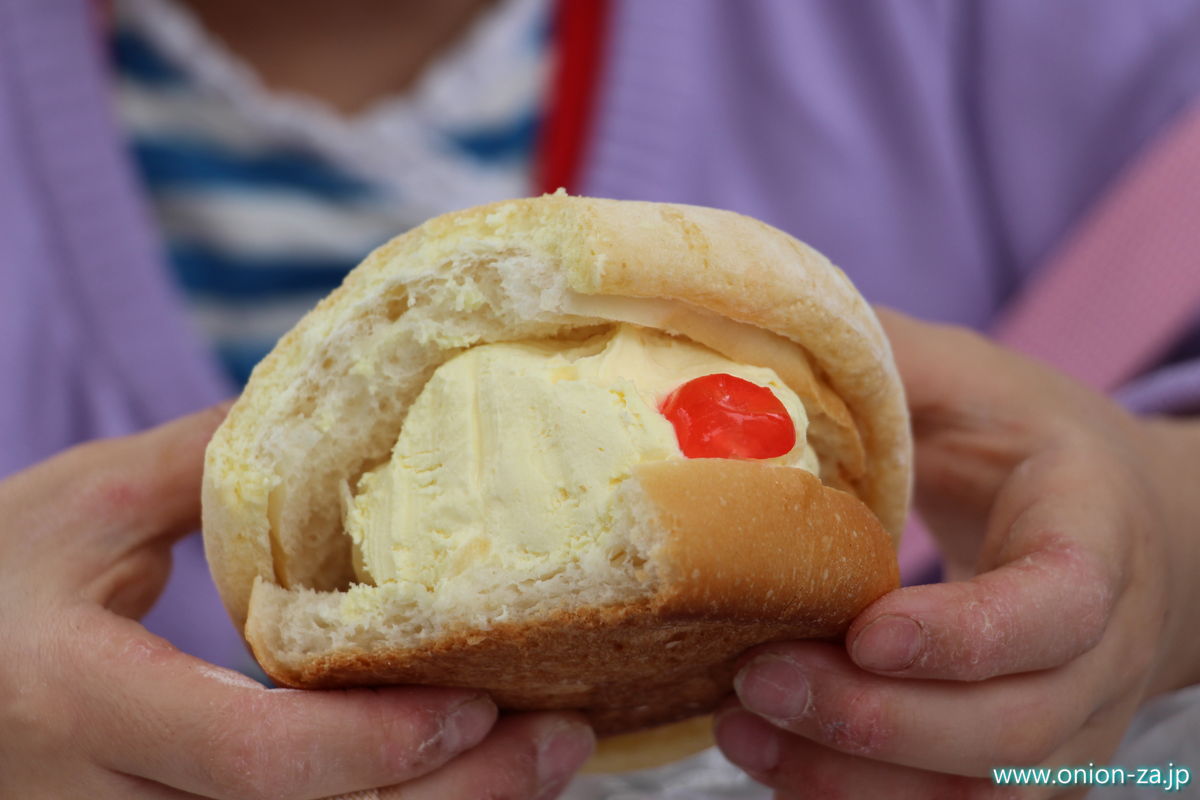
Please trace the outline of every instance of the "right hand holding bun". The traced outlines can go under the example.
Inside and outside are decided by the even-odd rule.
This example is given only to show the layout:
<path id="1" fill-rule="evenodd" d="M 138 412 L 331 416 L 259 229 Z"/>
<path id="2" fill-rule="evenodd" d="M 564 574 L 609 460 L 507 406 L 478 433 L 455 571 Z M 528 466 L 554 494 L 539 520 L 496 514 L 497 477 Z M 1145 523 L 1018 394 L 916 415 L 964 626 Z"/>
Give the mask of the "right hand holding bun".
<path id="1" fill-rule="evenodd" d="M 1135 711 L 1149 697 L 1200 682 L 1200 656 L 1195 621 L 1200 505 L 1194 485 L 1200 459 L 1200 428 L 1194 419 L 1134 417 L 1105 397 L 973 333 L 880 310 L 905 383 L 916 439 L 916 496 L 943 555 L 948 582 L 907 587 L 883 596 L 854 620 L 845 643 L 779 642 L 752 651 L 737 683 L 739 702 L 718 714 L 717 740 L 729 758 L 783 798 L 810 797 L 817 785 L 826 796 L 907 798 L 1015 796 L 993 780 L 993 768 L 1011 765 L 1048 767 L 1110 763 Z M 1077 796 L 1084 786 L 1033 787 L 1019 797 Z"/>
<path id="2" fill-rule="evenodd" d="M 306 692 L 271 689 L 180 652 L 136 622 L 157 599 L 169 571 L 171 543 L 198 525 L 203 448 L 225 414 L 210 409 L 137 436 L 84 445 L 0 482 L 0 794 L 4 797 L 171 798 L 313 798 L 402 784 L 404 798 L 553 796 L 591 751 L 591 730 L 569 714 L 530 714 L 497 721 L 495 705 L 477 692 L 424 688 Z M 400 788 L 356 795 L 386 799 Z"/>

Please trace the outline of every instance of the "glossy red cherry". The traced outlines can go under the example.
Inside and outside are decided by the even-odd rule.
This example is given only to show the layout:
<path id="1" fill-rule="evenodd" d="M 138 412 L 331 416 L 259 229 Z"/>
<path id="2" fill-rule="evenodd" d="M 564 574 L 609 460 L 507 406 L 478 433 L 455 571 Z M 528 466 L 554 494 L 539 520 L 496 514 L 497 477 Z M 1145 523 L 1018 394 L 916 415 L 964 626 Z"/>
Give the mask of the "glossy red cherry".
<path id="1" fill-rule="evenodd" d="M 683 384 L 666 397 L 658 409 L 673 424 L 682 453 L 689 458 L 767 459 L 783 455 L 792 450 L 796 441 L 795 426 L 786 409 L 770 389 L 728 374 L 720 373 L 698 377 Z"/>

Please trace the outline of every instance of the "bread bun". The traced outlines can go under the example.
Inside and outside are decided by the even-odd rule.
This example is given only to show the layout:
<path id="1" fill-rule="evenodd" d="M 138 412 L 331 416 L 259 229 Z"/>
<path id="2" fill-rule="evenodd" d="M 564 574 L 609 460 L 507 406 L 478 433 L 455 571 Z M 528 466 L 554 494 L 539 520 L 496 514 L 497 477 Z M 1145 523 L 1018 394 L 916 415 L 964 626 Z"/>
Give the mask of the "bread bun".
<path id="1" fill-rule="evenodd" d="M 380 247 L 285 337 L 259 366 L 208 448 L 203 489 L 204 546 L 223 602 L 269 676 L 283 685 L 307 688 L 413 683 L 485 688 L 503 709 L 581 709 L 602 737 L 663 725 L 709 712 L 730 689 L 735 658 L 749 646 L 770 640 L 839 636 L 866 605 L 899 583 L 893 547 L 907 511 L 911 447 L 902 391 L 887 342 L 873 312 L 843 274 L 818 253 L 774 228 L 738 214 L 699 207 L 579 198 L 558 194 L 474 208 L 434 219 Z M 733 361 L 771 369 L 802 400 L 820 473 L 757 461 L 679 458 L 641 463 L 616 487 L 603 558 L 579 557 L 544 581 L 515 572 L 495 575 L 504 597 L 482 591 L 467 604 L 417 604 L 393 582 L 363 583 L 343 520 L 365 473 L 387 463 L 410 408 L 436 369 L 461 351 L 490 343 L 577 340 L 603 332 L 620 322 L 690 339 Z M 675 728 L 695 740 L 697 725 Z"/>

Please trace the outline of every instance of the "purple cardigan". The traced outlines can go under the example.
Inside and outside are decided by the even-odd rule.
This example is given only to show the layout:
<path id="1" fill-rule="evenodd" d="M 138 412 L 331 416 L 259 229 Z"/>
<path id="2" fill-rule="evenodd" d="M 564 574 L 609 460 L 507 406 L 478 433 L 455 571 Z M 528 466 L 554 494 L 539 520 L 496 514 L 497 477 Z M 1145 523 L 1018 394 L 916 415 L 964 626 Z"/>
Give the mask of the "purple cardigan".
<path id="1" fill-rule="evenodd" d="M 868 298 L 922 316 L 985 329 L 1129 161 L 1158 136 L 1200 92 L 1200 6 L 1171 0 L 1064 0 L 1051 4 L 1030 0 L 843 3 L 832 0 L 617 0 L 583 187 L 586 194 L 719 205 L 760 217 L 815 245 L 846 270 Z M 0 0 L 0 376 L 0 476 L 81 440 L 133 431 L 230 395 L 204 346 L 187 328 L 147 209 L 111 115 L 106 66 L 86 0 Z M 183 648 L 224 664 L 240 662 L 240 647 L 215 598 L 195 536 L 180 545 L 171 586 L 147 622 Z M 1165 405 L 1195 405 L 1200 395 L 1182 389 L 1162 399 Z M 1200 374 L 1183 349 L 1173 370 Z"/>

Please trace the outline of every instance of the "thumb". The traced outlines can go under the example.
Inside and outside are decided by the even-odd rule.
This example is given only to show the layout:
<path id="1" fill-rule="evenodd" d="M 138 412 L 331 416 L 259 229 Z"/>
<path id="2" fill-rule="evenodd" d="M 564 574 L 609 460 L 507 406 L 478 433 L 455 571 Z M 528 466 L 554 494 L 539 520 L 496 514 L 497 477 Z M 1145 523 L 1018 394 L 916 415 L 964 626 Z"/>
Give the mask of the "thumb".
<path id="1" fill-rule="evenodd" d="M 127 620 L 91 617 L 78 620 L 79 634 L 65 645 L 77 670 L 64 685 L 74 707 L 84 709 L 93 725 L 80 727 L 81 744 L 107 767 L 127 774 L 148 777 L 185 792 L 213 798 L 316 798 L 403 782 L 436 769 L 457 754 L 481 742 L 496 720 L 496 706 L 479 692 L 428 687 L 392 687 L 323 691 L 269 690 L 236 673 L 221 670 L 182 653 Z M 526 769 L 518 762 L 509 769 Z"/>
<path id="2" fill-rule="evenodd" d="M 1130 578 L 1132 532 L 1148 528 L 1153 522 L 1130 510 L 1140 508 L 1136 485 L 1119 460 L 1098 450 L 1049 450 L 1032 457 L 1013 473 L 993 505 L 978 574 L 967 581 L 907 587 L 880 598 L 854 621 L 847 635 L 847 647 L 855 662 L 866 669 L 896 676 L 950 680 L 976 680 L 1055 667 L 1075 659 L 1098 643 Z"/>

